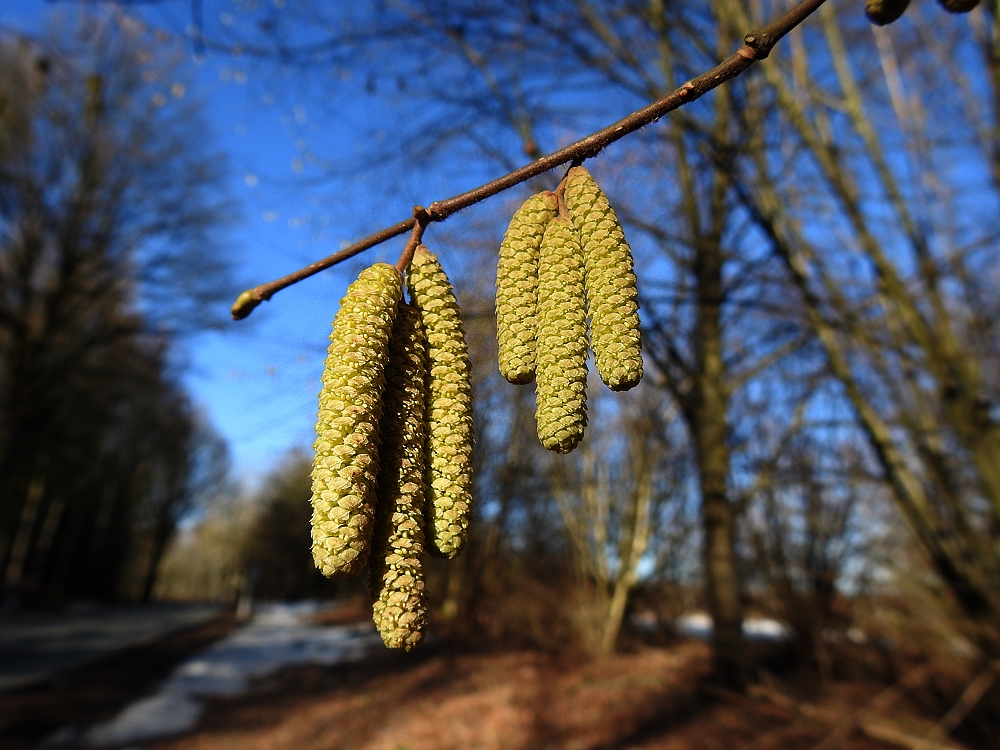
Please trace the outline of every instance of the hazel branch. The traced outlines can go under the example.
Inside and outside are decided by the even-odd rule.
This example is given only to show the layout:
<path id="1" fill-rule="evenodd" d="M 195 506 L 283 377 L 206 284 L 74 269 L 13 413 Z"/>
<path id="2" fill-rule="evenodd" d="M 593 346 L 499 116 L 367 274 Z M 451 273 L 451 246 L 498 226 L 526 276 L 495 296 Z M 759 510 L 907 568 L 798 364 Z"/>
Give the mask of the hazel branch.
<path id="1" fill-rule="evenodd" d="M 768 24 L 747 34 L 741 47 L 726 59 L 708 71 L 688 81 L 667 96 L 564 148 L 470 191 L 431 204 L 423 212 L 427 221 L 443 221 L 455 213 L 557 167 L 572 162 L 579 163 L 600 153 L 604 148 L 647 125 L 654 123 L 670 112 L 699 98 L 742 73 L 757 61 L 766 58 L 775 44 L 823 4 L 826 0 L 804 0 Z M 247 317 L 255 307 L 275 293 L 375 246 L 415 228 L 419 224 L 416 215 L 384 229 L 342 250 L 283 277 L 242 292 L 232 307 L 232 317 L 237 320 Z"/>
<path id="2" fill-rule="evenodd" d="M 420 206 L 415 206 L 413 212 L 414 223 L 410 237 L 399 259 L 396 264 L 396 268 L 402 273 L 404 273 L 412 260 L 415 251 L 417 247 L 421 242 L 424 231 L 431 218 L 427 210 Z"/>

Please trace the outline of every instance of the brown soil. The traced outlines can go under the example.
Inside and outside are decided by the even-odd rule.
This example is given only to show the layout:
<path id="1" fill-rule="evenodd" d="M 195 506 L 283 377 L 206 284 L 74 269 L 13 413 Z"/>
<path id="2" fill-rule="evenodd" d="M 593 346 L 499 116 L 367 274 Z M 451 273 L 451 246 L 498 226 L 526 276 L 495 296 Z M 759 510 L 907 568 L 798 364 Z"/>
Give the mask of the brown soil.
<path id="1" fill-rule="evenodd" d="M 875 680 L 754 686 L 746 697 L 711 688 L 706 681 L 710 658 L 706 645 L 692 642 L 645 649 L 592 662 L 573 662 L 534 652 L 454 654 L 442 646 L 422 648 L 411 654 L 383 652 L 361 663 L 333 668 L 297 667 L 259 682 L 248 694 L 213 701 L 193 734 L 143 745 L 146 750 L 809 750 L 818 746 L 848 750 L 882 750 L 902 745 L 877 741 L 878 731 L 901 731 L 912 738 L 924 736 L 942 712 L 925 708 L 902 693 L 885 716 L 871 716 L 872 699 L 886 689 Z M 81 729 L 112 716 L 127 703 L 148 693 L 180 661 L 233 629 L 233 618 L 228 616 L 63 676 L 65 682 L 0 696 L 0 745 L 6 750 L 34 748 L 55 730 L 74 725 Z M 938 745 L 955 750 L 958 744 Z"/>
<path id="2" fill-rule="evenodd" d="M 214 703 L 196 733 L 149 746 L 158 750 L 540 750 L 736 750 L 741 748 L 805 750 L 814 747 L 879 691 L 878 685 L 837 684 L 810 698 L 819 718 L 760 697 L 744 697 L 702 687 L 710 661 L 704 645 L 688 642 L 668 649 L 647 649 L 586 664 L 568 664 L 538 653 L 385 656 L 377 662 L 332 670 L 295 669 L 258 686 L 251 694 Z M 877 750 L 895 746 L 878 742 L 847 725 L 841 727 L 842 741 L 835 745 L 843 750 Z M 924 732 L 932 725 L 915 719 Z"/>

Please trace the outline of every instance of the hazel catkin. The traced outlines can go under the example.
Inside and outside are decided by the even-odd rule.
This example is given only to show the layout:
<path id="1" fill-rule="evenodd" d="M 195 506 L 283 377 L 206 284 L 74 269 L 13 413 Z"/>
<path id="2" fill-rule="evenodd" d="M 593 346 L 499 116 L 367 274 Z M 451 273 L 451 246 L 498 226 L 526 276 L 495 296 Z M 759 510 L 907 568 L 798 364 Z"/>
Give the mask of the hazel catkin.
<path id="1" fill-rule="evenodd" d="M 381 421 L 380 468 L 377 481 L 375 522 L 370 559 L 370 587 L 373 599 L 373 619 L 387 648 L 413 649 L 422 639 L 427 617 L 427 604 L 422 560 L 424 539 L 423 528 L 424 499 L 425 400 L 426 344 L 419 314 L 414 308 L 400 304 L 390 343 Z"/>
<path id="2" fill-rule="evenodd" d="M 591 328 L 591 344 L 594 351 L 597 370 L 602 380 L 613 391 L 625 391 L 637 385 L 641 378 L 643 369 L 638 312 L 638 295 L 631 251 L 615 213 L 606 196 L 586 169 L 579 166 L 569 170 L 566 178 L 564 199 L 574 225 L 579 232 L 585 263 L 585 284 Z"/>
<path id="3" fill-rule="evenodd" d="M 584 259 L 577 234 L 568 218 L 555 217 L 545 230 L 540 252 L 538 296 L 538 341 L 536 375 L 536 417 L 538 437 L 544 448 L 560 453 L 567 453 L 574 449 L 582 438 L 586 424 L 587 342 L 586 313 L 584 293 Z"/>
<path id="4" fill-rule="evenodd" d="M 331 577 L 358 575 L 367 561 L 374 513 L 374 495 L 378 466 L 378 428 L 389 339 L 401 294 L 401 275 L 394 266 L 378 263 L 362 272 L 348 288 L 334 319 L 319 399 L 312 477 L 312 550 L 315 563 L 324 575 Z"/>
<path id="5" fill-rule="evenodd" d="M 407 277 L 410 301 L 419 311 L 427 339 L 428 360 L 427 389 L 427 455 L 425 548 L 432 554 L 447 558 L 457 556 L 466 538 L 472 499 L 472 457 L 473 441 L 470 364 L 457 301 L 451 286 L 437 258 L 424 245 L 419 245 L 414 254 Z"/>
<path id="6" fill-rule="evenodd" d="M 500 248 L 497 273 L 496 307 L 499 369 L 503 377 L 511 383 L 521 385 L 529 383 L 535 378 L 537 291 L 540 244 L 547 224 L 555 217 L 558 207 L 557 199 L 554 193 L 546 191 L 532 196 L 516 211 L 509 224 Z"/>

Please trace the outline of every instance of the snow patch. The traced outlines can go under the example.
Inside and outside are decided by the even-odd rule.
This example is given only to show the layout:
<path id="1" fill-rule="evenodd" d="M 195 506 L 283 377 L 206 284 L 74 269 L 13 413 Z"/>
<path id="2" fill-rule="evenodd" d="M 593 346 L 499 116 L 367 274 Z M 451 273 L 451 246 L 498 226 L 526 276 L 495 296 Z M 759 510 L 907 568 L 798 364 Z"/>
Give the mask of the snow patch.
<path id="1" fill-rule="evenodd" d="M 181 694 L 162 692 L 130 704 L 111 721 L 96 725 L 87 732 L 86 737 L 87 744 L 93 746 L 103 746 L 122 745 L 132 742 L 141 741 L 183 732 L 194 726 L 202 714 L 203 708 L 199 703 Z"/>
<path id="2" fill-rule="evenodd" d="M 759 617 L 749 617 L 744 620 L 742 630 L 744 637 L 750 640 L 788 641 L 792 636 L 792 631 L 788 626 L 774 619 Z M 693 612 L 678 617 L 675 622 L 675 628 L 678 633 L 687 637 L 705 640 L 710 639 L 713 629 L 713 619 L 705 612 Z"/>
<path id="3" fill-rule="evenodd" d="M 318 602 L 261 605 L 251 622 L 175 669 L 156 694 L 130 704 L 112 720 L 93 726 L 85 735 L 87 744 L 94 747 L 117 746 L 181 733 L 194 727 L 203 712 L 203 707 L 197 698 L 236 695 L 248 689 L 252 680 L 272 674 L 285 667 L 306 664 L 329 666 L 357 661 L 382 643 L 372 623 L 338 626 L 316 626 L 311 621 L 321 607 Z"/>

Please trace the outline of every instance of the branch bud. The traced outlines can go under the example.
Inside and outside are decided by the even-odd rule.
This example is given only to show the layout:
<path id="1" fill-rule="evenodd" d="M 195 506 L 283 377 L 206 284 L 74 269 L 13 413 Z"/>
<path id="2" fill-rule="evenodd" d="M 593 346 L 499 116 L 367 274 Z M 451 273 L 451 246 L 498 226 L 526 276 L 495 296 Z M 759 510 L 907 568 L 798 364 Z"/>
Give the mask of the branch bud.
<path id="1" fill-rule="evenodd" d="M 979 0 L 939 0 L 939 2 L 946 11 L 956 14 L 968 13 L 979 4 Z"/>
<path id="2" fill-rule="evenodd" d="M 906 10 L 909 4 L 910 0 L 866 0 L 865 11 L 867 17 L 871 23 L 879 26 L 883 26 L 891 23 L 897 20 Z"/>

